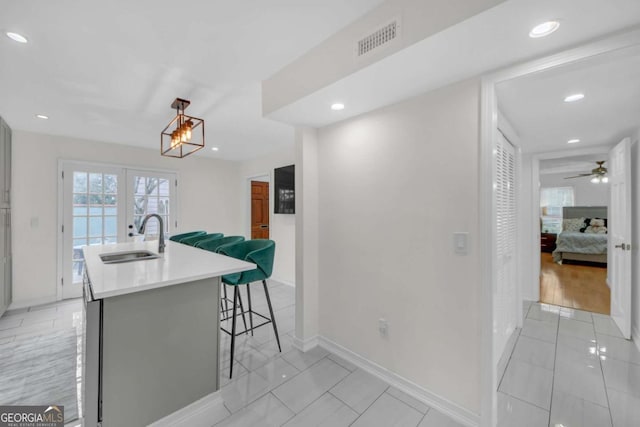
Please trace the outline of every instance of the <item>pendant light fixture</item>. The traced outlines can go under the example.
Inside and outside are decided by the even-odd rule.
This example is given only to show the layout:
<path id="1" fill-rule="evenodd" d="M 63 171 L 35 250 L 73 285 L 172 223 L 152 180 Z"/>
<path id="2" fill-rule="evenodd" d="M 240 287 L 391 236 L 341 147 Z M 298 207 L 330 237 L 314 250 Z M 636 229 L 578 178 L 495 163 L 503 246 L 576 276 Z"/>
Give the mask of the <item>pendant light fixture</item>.
<path id="1" fill-rule="evenodd" d="M 162 156 L 181 158 L 193 153 L 205 146 L 204 120 L 184 114 L 184 110 L 190 105 L 190 101 L 179 98 L 175 98 L 177 99 L 171 104 L 171 108 L 176 110 L 176 115 L 161 133 L 161 152 Z"/>

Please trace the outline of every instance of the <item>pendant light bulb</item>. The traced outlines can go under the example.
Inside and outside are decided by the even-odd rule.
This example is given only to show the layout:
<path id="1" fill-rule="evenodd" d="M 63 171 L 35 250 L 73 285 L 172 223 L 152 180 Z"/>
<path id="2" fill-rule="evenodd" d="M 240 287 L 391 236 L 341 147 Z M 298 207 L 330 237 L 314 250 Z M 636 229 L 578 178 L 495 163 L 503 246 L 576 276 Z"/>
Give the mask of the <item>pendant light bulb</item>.
<path id="1" fill-rule="evenodd" d="M 186 140 L 189 141 L 190 141 L 192 137 L 192 133 L 193 123 L 191 120 L 187 120 L 187 121 L 185 124 L 185 130 Z"/>

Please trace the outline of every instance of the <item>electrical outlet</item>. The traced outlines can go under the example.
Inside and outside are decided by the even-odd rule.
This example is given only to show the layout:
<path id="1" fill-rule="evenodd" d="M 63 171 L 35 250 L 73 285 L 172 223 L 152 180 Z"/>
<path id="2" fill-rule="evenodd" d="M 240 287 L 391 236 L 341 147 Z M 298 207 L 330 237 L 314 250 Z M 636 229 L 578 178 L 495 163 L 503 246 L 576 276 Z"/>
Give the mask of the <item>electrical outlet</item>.
<path id="1" fill-rule="evenodd" d="M 388 323 L 386 319 L 382 318 L 380 318 L 379 321 L 379 331 L 381 336 L 386 337 L 388 334 Z"/>

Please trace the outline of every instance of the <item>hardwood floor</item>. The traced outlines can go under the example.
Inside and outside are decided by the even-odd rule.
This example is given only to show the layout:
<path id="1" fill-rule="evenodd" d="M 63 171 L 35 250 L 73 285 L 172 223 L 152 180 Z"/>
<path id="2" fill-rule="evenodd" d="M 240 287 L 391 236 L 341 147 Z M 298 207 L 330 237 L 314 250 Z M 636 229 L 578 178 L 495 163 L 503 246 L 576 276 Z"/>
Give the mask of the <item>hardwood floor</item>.
<path id="1" fill-rule="evenodd" d="M 559 265 L 553 261 L 551 253 L 541 253 L 541 269 L 540 294 L 541 302 L 598 313 L 610 315 L 610 290 L 606 283 L 607 269 L 604 267 L 584 265 L 568 264 Z"/>

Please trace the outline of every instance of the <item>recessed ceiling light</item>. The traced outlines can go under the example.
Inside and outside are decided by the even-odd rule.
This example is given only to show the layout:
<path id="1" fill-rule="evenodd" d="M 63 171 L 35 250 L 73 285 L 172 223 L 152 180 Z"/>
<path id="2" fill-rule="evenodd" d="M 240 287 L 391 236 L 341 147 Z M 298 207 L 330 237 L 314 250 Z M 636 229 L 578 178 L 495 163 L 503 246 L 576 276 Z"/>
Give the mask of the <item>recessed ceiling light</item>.
<path id="1" fill-rule="evenodd" d="M 214 151 L 219 151 L 219 148 L 217 147 L 212 147 L 211 150 Z"/>
<path id="2" fill-rule="evenodd" d="M 572 144 L 579 143 L 580 141 L 580 139 L 571 139 L 567 141 L 568 144 Z"/>
<path id="3" fill-rule="evenodd" d="M 540 38 L 549 35 L 554 32 L 559 28 L 560 24 L 558 21 L 547 21 L 535 26 L 530 32 L 529 35 L 532 38 Z"/>
<path id="4" fill-rule="evenodd" d="M 28 42 L 27 38 L 23 36 L 20 34 L 13 32 L 6 32 L 6 36 L 17 42 L 22 43 L 26 43 Z"/>
<path id="5" fill-rule="evenodd" d="M 331 105 L 331 109 L 335 111 L 343 110 L 345 107 L 346 106 L 342 103 L 335 103 Z"/>
<path id="6" fill-rule="evenodd" d="M 50 118 L 46 115 L 40 114 L 36 114 L 35 116 L 36 118 L 46 120 Z"/>
<path id="7" fill-rule="evenodd" d="M 567 96 L 564 98 L 564 102 L 570 103 L 571 102 L 575 102 L 583 99 L 586 96 L 582 93 L 576 93 Z"/>

